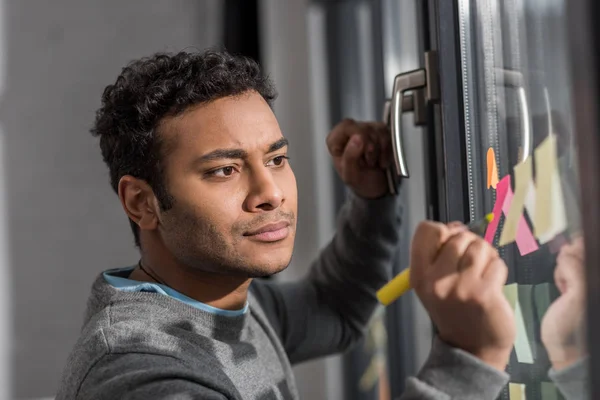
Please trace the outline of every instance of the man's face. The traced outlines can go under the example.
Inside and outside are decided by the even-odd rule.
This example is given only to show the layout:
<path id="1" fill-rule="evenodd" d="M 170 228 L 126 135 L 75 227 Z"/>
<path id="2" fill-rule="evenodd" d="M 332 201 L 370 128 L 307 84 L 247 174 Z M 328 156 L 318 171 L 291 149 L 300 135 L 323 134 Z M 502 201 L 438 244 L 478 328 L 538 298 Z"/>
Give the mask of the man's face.
<path id="1" fill-rule="evenodd" d="M 297 193 L 295 177 L 286 157 L 287 143 L 269 106 L 257 92 L 248 92 L 240 96 L 224 98 L 189 109 L 180 116 L 166 119 L 160 126 L 160 134 L 169 148 L 164 160 L 166 188 L 174 199 L 173 208 L 160 214 L 159 233 L 165 245 L 179 262 L 190 268 L 211 272 L 252 277 L 266 276 L 285 270 L 291 259 L 296 229 Z"/>

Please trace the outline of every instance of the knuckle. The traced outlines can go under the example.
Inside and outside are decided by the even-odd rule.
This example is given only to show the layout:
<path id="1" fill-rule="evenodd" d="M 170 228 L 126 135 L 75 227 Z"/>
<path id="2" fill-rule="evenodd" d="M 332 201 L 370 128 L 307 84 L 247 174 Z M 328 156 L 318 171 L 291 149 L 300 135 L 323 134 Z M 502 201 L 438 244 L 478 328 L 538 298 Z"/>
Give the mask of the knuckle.
<path id="1" fill-rule="evenodd" d="M 488 292 L 481 290 L 477 290 L 472 293 L 469 302 L 474 306 L 483 309 L 488 309 L 489 297 L 490 299 L 489 292 Z"/>
<path id="2" fill-rule="evenodd" d="M 445 244 L 444 247 L 444 251 L 448 254 L 452 256 L 459 257 L 462 252 L 461 248 L 462 248 L 464 242 L 467 238 L 466 234 L 463 232 L 453 235 Z"/>
<path id="3" fill-rule="evenodd" d="M 460 303 L 464 303 L 463 304 L 472 302 L 471 301 L 473 296 L 472 289 L 468 286 L 464 284 L 459 284 L 455 289 L 453 294 L 454 294 L 455 299 Z"/>
<path id="4" fill-rule="evenodd" d="M 414 237 L 423 240 L 427 240 L 438 241 L 442 238 L 443 232 L 443 225 L 432 221 L 423 221 L 418 224 Z"/>
<path id="5" fill-rule="evenodd" d="M 480 259 L 482 255 L 488 255 L 485 253 L 489 253 L 489 249 L 481 239 L 477 238 L 469 246 L 466 250 L 462 258 L 465 263 L 472 264 L 476 262 Z"/>
<path id="6" fill-rule="evenodd" d="M 468 267 L 472 266 L 477 263 L 478 259 L 478 255 L 477 251 L 475 251 L 470 247 L 461 258 L 461 260 L 462 264 L 466 267 Z"/>
<path id="7" fill-rule="evenodd" d="M 443 282 L 439 281 L 436 281 L 431 284 L 431 288 L 429 289 L 432 296 L 437 299 L 444 300 L 447 296 L 447 289 Z"/>

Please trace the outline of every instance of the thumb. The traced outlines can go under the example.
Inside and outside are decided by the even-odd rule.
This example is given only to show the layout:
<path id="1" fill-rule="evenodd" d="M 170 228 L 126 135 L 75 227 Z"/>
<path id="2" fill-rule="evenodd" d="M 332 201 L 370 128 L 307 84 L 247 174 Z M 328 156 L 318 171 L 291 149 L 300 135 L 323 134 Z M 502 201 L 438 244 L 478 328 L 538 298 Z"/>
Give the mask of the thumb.
<path id="1" fill-rule="evenodd" d="M 344 150 L 342 157 L 342 178 L 346 184 L 353 182 L 360 172 L 360 161 L 363 154 L 364 142 L 360 135 L 353 135 L 348 142 Z"/>

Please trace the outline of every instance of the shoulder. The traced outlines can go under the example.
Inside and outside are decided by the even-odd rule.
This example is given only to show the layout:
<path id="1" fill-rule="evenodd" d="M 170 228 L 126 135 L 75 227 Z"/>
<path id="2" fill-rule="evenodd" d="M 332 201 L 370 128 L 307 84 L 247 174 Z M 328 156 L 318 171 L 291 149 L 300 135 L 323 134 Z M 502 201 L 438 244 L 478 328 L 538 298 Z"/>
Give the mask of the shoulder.
<path id="1" fill-rule="evenodd" d="M 63 375 L 60 392 L 69 394 L 59 398 L 75 398 L 81 387 L 95 387 L 102 383 L 123 375 L 131 374 L 143 376 L 157 376 L 166 373 L 186 379 L 201 375 L 201 371 L 194 373 L 199 364 L 204 365 L 214 374 L 218 372 L 219 365 L 211 350 L 211 339 L 195 329 L 192 324 L 183 317 L 178 317 L 169 309 L 160 305 L 129 302 L 116 302 L 108 305 L 94 314 L 86 323 L 68 359 Z"/>

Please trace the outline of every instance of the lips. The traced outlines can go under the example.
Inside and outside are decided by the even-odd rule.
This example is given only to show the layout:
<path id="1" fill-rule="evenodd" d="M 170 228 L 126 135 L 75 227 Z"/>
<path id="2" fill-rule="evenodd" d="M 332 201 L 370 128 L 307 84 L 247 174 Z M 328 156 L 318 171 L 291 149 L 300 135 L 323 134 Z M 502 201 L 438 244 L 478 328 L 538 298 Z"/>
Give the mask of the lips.
<path id="1" fill-rule="evenodd" d="M 265 225 L 255 230 L 243 234 L 250 239 L 262 242 L 272 242 L 279 241 L 284 239 L 288 236 L 290 223 L 287 221 L 280 221 L 282 222 L 273 223 Z"/>

